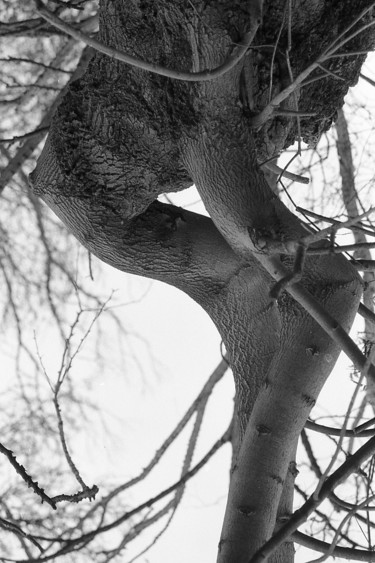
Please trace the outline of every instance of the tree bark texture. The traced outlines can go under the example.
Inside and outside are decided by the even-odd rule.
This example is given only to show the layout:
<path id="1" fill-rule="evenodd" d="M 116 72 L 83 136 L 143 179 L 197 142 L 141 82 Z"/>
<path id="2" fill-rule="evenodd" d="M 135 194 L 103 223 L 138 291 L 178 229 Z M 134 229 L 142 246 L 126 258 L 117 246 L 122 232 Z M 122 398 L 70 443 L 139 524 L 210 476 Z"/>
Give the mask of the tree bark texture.
<path id="1" fill-rule="evenodd" d="M 290 269 L 294 259 L 284 254 L 271 258 L 256 247 L 259 239 L 284 242 L 298 239 L 309 231 L 280 201 L 263 176 L 259 163 L 279 153 L 297 139 L 297 119 L 275 115 L 255 131 L 251 120 L 291 79 L 289 64 L 295 77 L 369 5 L 369 1 L 291 2 L 291 20 L 287 16 L 289 3 L 265 1 L 263 23 L 254 39 L 254 46 L 236 67 L 217 79 L 200 83 L 177 81 L 132 67 L 98 53 L 94 55 L 85 74 L 71 86 L 54 117 L 46 145 L 31 178 L 33 190 L 49 205 L 88 250 L 104 261 L 121 270 L 164 281 L 186 292 L 206 310 L 219 330 L 227 349 L 236 382 L 234 452 L 231 483 L 218 556 L 219 563 L 247 563 L 292 510 L 294 455 L 299 434 L 340 351 L 319 326 L 285 291 L 277 301 L 270 298 L 273 259 Z M 140 58 L 173 69 L 194 72 L 219 66 L 248 29 L 251 3 L 239 0 L 193 1 L 101 0 L 99 41 Z M 317 115 L 301 120 L 301 135 L 310 144 L 329 128 L 349 86 L 356 82 L 364 56 L 335 58 L 326 65 L 344 80 L 327 77 L 302 88 L 282 104 L 283 109 L 293 109 L 298 98 L 299 110 Z M 306 261 L 301 284 L 348 330 L 358 306 L 362 285 L 355 271 L 342 256 L 313 256 Z M 195 183 L 210 215 L 210 219 L 157 201 L 158 195 L 182 190 Z M 369 48 L 373 37 L 364 31 L 341 50 Z M 287 542 L 269 561 L 293 562 L 293 548 Z M 291 24 L 292 45 L 288 45 L 288 20 Z"/>

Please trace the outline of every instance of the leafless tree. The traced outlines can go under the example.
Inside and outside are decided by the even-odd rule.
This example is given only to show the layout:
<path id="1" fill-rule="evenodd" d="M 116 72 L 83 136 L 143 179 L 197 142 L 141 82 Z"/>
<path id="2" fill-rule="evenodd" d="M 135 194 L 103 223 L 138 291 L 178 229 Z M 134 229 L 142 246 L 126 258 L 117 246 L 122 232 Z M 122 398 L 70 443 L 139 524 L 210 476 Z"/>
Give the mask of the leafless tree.
<path id="1" fill-rule="evenodd" d="M 323 552 L 322 560 L 332 555 L 372 562 L 370 503 L 375 438 L 363 408 L 354 429 L 347 429 L 362 382 L 367 378 L 371 405 L 375 368 L 372 362 L 372 291 L 367 291 L 361 305 L 364 283 L 371 288 L 373 274 L 359 275 L 359 271 L 375 268 L 366 252 L 372 245 L 371 209 L 359 207 L 346 122 L 341 108 L 348 89 L 358 80 L 365 57 L 374 45 L 375 3 L 364 0 L 354 2 L 251 1 L 100 1 L 99 27 L 92 2 L 51 2 L 48 6 L 38 0 L 23 21 L 3 23 L 1 32 L 9 46 L 9 37 L 29 37 L 33 44 L 32 61 L 41 68 L 37 84 L 28 85 L 26 76 L 7 77 L 6 112 L 10 115 L 20 103 L 32 103 L 33 89 L 55 91 L 60 64 L 73 75 L 47 100 L 37 127 L 28 131 L 20 148 L 15 142 L 1 151 L 5 162 L 3 187 L 17 171 L 27 172 L 26 158 L 37 148 L 48 128 L 48 136 L 26 193 L 38 221 L 42 214 L 39 197 L 51 208 L 88 252 L 118 269 L 172 284 L 200 304 L 215 323 L 224 343 L 236 385 L 235 407 L 232 425 L 198 464 L 192 467 L 192 457 L 208 394 L 225 369 L 224 359 L 191 408 L 148 466 L 150 470 L 190 417 L 196 416 L 180 481 L 143 504 L 129 510 L 120 496 L 134 481 L 121 485 L 90 508 L 69 509 L 66 522 L 55 526 L 50 534 L 27 534 L 9 517 L 4 524 L 20 541 L 33 543 L 26 559 L 31 562 L 35 548 L 43 551 L 38 562 L 77 552 L 105 562 L 120 554 L 125 545 L 160 517 L 174 513 L 185 484 L 224 442 L 231 441 L 233 454 L 228 500 L 218 552 L 218 563 L 293 562 L 293 540 Z M 325 217 L 313 210 L 304 210 L 304 221 L 287 207 L 279 191 L 286 179 L 306 183 L 305 175 L 281 166 L 277 158 L 296 142 L 299 156 L 302 141 L 314 147 L 338 117 L 336 127 L 345 217 Z M 307 418 L 341 350 L 347 354 L 360 376 L 341 429 L 321 425 Z M 304 503 L 293 513 L 296 447 L 301 433 L 307 461 L 318 479 L 311 495 L 298 485 Z M 158 196 L 186 189 L 195 184 L 210 217 L 158 201 Z M 322 470 L 309 435 L 310 430 L 336 436 L 332 463 Z M 50 288 L 51 271 L 62 267 L 49 247 L 58 244 L 59 235 L 45 237 L 38 222 L 41 240 L 45 239 L 47 304 L 59 319 Z M 358 311 L 367 318 L 364 353 L 347 334 Z M 350 537 L 350 518 L 355 515 L 367 525 L 368 546 Z M 325 541 L 296 530 L 314 513 L 321 524 Z M 353 503 L 342 500 L 333 490 L 346 479 L 356 494 Z M 18 264 L 8 250 L 11 274 L 4 274 L 10 303 Z M 3 451 L 36 494 L 41 491 L 7 449 Z M 63 444 L 58 395 L 64 379 L 63 370 L 57 383 L 51 386 Z M 121 528 L 116 547 L 103 548 L 103 534 Z M 96 493 L 83 482 L 76 496 L 49 500 L 78 500 Z M 353 244 L 338 244 L 337 231 L 346 228 L 354 233 Z M 351 446 L 351 457 L 343 457 L 345 438 L 371 438 Z M 21 120 L 8 142 L 20 140 L 28 123 Z M 324 501 L 348 514 L 339 524 Z M 64 454 L 77 479 L 74 462 L 65 443 Z M 17 47 L 18 65 L 31 55 Z M 45 40 L 53 49 L 53 58 L 46 56 L 42 46 Z M 164 498 L 166 502 L 154 512 L 146 511 Z M 349 547 L 337 546 L 340 539 L 349 542 Z M 317 228 L 317 221 L 326 221 L 324 228 Z M 70 270 L 63 267 L 68 282 Z"/>

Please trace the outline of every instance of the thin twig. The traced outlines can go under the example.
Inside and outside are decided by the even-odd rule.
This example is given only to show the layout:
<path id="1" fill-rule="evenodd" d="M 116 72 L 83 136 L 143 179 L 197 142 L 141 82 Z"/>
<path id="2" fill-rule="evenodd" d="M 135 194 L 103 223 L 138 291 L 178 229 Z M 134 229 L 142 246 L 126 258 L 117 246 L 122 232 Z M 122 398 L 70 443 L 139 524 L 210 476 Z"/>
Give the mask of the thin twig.
<path id="1" fill-rule="evenodd" d="M 295 110 L 281 109 L 277 109 L 273 112 L 275 116 L 296 117 L 313 117 L 317 115 L 317 113 L 315 112 L 306 112 Z"/>
<path id="2" fill-rule="evenodd" d="M 51 65 L 25 58 L 17 57 L 9 57 L 11 56 L 4 58 L 0 58 L 0 62 L 7 62 L 26 63 L 42 67 L 46 69 L 47 70 L 52 70 L 58 72 L 59 72 L 70 75 L 72 74 L 72 72 L 56 67 L 55 66 L 51 64 Z"/>
<path id="3" fill-rule="evenodd" d="M 37 547 L 40 551 L 41 552 L 43 552 L 43 549 L 39 543 L 30 535 L 22 530 L 22 528 L 16 524 L 10 521 L 3 518 L 0 518 L 0 528 L 13 533 L 21 538 L 25 538 L 27 539 Z"/>
<path id="4" fill-rule="evenodd" d="M 318 63 L 318 67 L 326 74 L 324 75 L 328 75 L 338 80 L 345 82 L 345 79 L 341 77 L 337 74 L 334 72 L 327 69 L 320 63 Z"/>
<path id="5" fill-rule="evenodd" d="M 345 29 L 323 52 L 320 56 L 296 77 L 291 83 L 274 97 L 260 113 L 251 119 L 251 123 L 252 127 L 257 128 L 261 127 L 273 115 L 275 110 L 280 106 L 280 104 L 299 88 L 307 85 L 311 81 L 305 81 L 312 73 L 316 69 L 335 54 L 339 49 L 356 36 L 375 24 L 374 20 L 362 26 L 354 33 L 346 37 L 345 36 L 352 28 L 359 21 L 375 6 L 375 1 L 370 6 L 363 10 Z M 329 76 L 327 69 L 324 69 L 324 77 Z M 314 81 L 323 77 L 317 77 L 310 80 Z M 339 40 L 344 37 L 342 41 Z"/>
<path id="6" fill-rule="evenodd" d="M 0 452 L 4 454 L 8 459 L 11 464 L 26 483 L 30 489 L 31 487 L 35 493 L 41 498 L 42 502 L 45 502 L 51 506 L 56 511 L 56 503 L 45 493 L 44 489 L 39 486 L 38 482 L 33 480 L 27 472 L 23 465 L 18 462 L 13 452 L 0 443 Z"/>
<path id="7" fill-rule="evenodd" d="M 180 487 L 195 475 L 213 456 L 222 446 L 230 440 L 232 432 L 232 423 L 221 437 L 213 445 L 207 453 L 203 456 L 199 462 L 174 484 L 162 491 L 154 497 L 149 499 L 140 505 L 124 514 L 108 524 L 100 526 L 93 530 L 73 539 L 66 539 L 66 545 L 54 553 L 45 557 L 38 558 L 38 562 L 41 563 L 52 560 L 62 555 L 78 549 L 89 542 L 100 534 L 108 531 L 118 526 L 140 512 L 149 507 L 173 492 Z M 17 563 L 29 563 L 26 561 L 20 561 Z"/>
<path id="8" fill-rule="evenodd" d="M 295 211 L 299 212 L 305 215 L 307 215 L 320 221 L 326 222 L 332 224 L 338 224 L 342 225 L 342 222 L 336 219 L 326 216 L 317 213 L 307 209 L 298 206 L 295 207 Z M 353 225 L 349 228 L 354 231 L 358 230 L 370 236 L 375 236 L 375 231 L 368 229 L 363 226 L 361 222 L 359 224 Z"/>
<path id="9" fill-rule="evenodd" d="M 48 126 L 40 128 L 34 130 L 30 132 L 28 132 L 18 136 L 14 136 L 9 138 L 0 138 L 0 143 L 11 143 L 20 141 L 31 137 L 38 136 L 43 133 L 43 134 L 48 132 L 49 128 Z"/>
<path id="10" fill-rule="evenodd" d="M 292 285 L 301 280 L 305 261 L 306 257 L 306 247 L 304 244 L 300 244 L 297 249 L 293 266 L 293 271 L 277 282 L 272 288 L 270 292 L 270 297 L 274 299 L 278 299 L 279 295 L 288 287 Z"/>
<path id="11" fill-rule="evenodd" d="M 368 426 L 373 426 L 375 423 L 375 417 L 365 423 L 354 428 L 350 429 L 346 429 L 344 433 L 345 437 L 355 438 L 356 437 L 362 437 L 360 438 L 370 437 L 375 435 L 375 428 L 368 429 Z M 319 424 L 308 419 L 305 424 L 305 428 L 309 429 L 322 434 L 334 436 L 340 436 L 342 432 L 342 429 Z"/>
<path id="12" fill-rule="evenodd" d="M 334 246 L 318 248 L 311 248 L 307 249 L 307 253 L 311 255 L 335 254 L 355 251 L 359 249 L 371 249 L 375 248 L 375 242 L 362 243 L 346 245 Z"/>
<path id="13" fill-rule="evenodd" d="M 271 171 L 295 182 L 301 183 L 304 184 L 309 184 L 309 178 L 293 173 L 287 170 L 283 169 L 273 162 L 267 162 L 263 164 L 263 166 Z"/>
<path id="14" fill-rule="evenodd" d="M 339 223 L 335 223 L 331 226 L 321 230 L 318 232 L 309 234 L 301 239 L 307 246 L 313 243 L 321 240 L 327 236 L 331 236 L 339 230 L 344 228 L 349 229 L 354 226 L 363 219 L 367 217 L 374 212 L 375 208 L 373 207 L 367 211 L 355 217 L 351 218 L 344 222 Z"/>
<path id="15" fill-rule="evenodd" d="M 228 360 L 224 357 L 213 371 L 200 392 L 183 416 L 164 442 L 157 450 L 151 460 L 141 472 L 135 477 L 117 487 L 99 502 L 103 507 L 116 496 L 125 490 L 135 485 L 146 478 L 161 459 L 171 445 L 181 433 L 195 413 L 199 410 L 201 403 L 207 401 L 217 383 L 220 381 L 228 369 Z M 94 506 L 90 512 L 96 509 Z"/>
<path id="16" fill-rule="evenodd" d="M 365 56 L 374 51 L 371 47 L 370 49 L 364 50 L 352 51 L 345 53 L 338 53 L 331 55 L 327 57 L 327 60 L 330 59 L 347 57 L 352 56 Z"/>
<path id="17" fill-rule="evenodd" d="M 369 83 L 370 85 L 375 86 L 375 81 L 373 80 L 367 76 L 361 73 L 360 74 L 360 78 L 361 78 Z"/>
<path id="18" fill-rule="evenodd" d="M 313 497 L 315 500 L 319 498 L 319 494 L 322 487 L 331 470 L 334 466 L 341 450 L 347 427 L 352 410 L 360 389 L 361 387 L 361 383 L 366 376 L 368 369 L 371 364 L 374 354 L 375 348 L 368 358 L 368 363 L 363 369 L 349 403 L 340 433 L 339 439 L 336 446 L 335 450 L 328 465 L 324 471 L 321 476 L 314 492 Z"/>

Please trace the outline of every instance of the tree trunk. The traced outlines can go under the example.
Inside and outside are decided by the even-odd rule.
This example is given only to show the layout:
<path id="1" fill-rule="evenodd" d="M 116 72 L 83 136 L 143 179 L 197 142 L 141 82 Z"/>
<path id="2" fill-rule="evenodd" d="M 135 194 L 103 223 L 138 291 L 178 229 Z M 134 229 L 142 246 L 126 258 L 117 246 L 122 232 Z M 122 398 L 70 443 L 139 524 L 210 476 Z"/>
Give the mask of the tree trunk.
<path id="1" fill-rule="evenodd" d="M 284 292 L 277 301 L 270 296 L 275 265 L 291 270 L 294 259 L 280 252 L 273 255 L 261 249 L 261 243 L 295 241 L 309 230 L 281 203 L 264 178 L 258 163 L 276 154 L 294 141 L 298 130 L 296 119 L 274 116 L 259 129 L 253 130 L 252 119 L 292 78 L 285 73 L 287 54 L 295 76 L 310 64 L 311 58 L 329 44 L 354 18 L 369 2 L 336 2 L 293 3 L 292 44 L 286 55 L 288 32 L 283 5 L 266 1 L 263 22 L 255 40 L 257 47 L 225 75 L 205 83 L 176 81 L 131 67 L 100 54 L 94 56 L 84 76 L 73 84 L 55 115 L 46 145 L 31 178 L 33 189 L 51 207 L 88 250 L 118 269 L 165 281 L 186 292 L 206 310 L 218 328 L 227 349 L 236 384 L 234 454 L 231 482 L 218 559 L 220 563 L 247 563 L 291 511 L 295 452 L 298 436 L 340 350 L 293 298 Z M 190 72 L 218 67 L 249 27 L 251 1 L 194 2 L 160 0 L 156 2 L 101 0 L 100 41 L 145 60 L 171 68 Z M 321 256 L 307 259 L 301 283 L 348 331 L 358 306 L 362 282 L 343 256 Z M 328 128 L 350 84 L 357 79 L 363 56 L 335 59 L 328 65 L 345 80 L 329 76 L 298 90 L 299 109 L 318 115 L 301 121 L 302 134 L 310 143 Z M 212 219 L 157 202 L 157 195 L 184 189 L 195 183 Z M 290 542 L 271 558 L 273 563 L 294 561 Z M 362 32 L 349 44 L 352 49 L 368 48 L 371 36 Z M 274 65 L 268 45 L 273 45 L 284 21 Z M 287 99 L 283 109 L 294 105 Z M 268 92 L 272 72 L 272 92 Z"/>

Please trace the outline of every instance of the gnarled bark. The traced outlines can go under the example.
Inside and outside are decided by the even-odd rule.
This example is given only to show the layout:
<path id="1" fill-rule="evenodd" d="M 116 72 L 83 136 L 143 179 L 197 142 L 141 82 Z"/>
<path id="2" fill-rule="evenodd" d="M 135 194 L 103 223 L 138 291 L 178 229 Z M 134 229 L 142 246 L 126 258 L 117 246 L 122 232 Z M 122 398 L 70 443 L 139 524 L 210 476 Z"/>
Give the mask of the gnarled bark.
<path id="1" fill-rule="evenodd" d="M 256 132 L 252 128 L 252 118 L 269 100 L 270 68 L 273 75 L 273 96 L 291 80 L 285 73 L 287 30 L 281 33 L 275 65 L 271 69 L 269 49 L 261 45 L 274 44 L 284 17 L 284 7 L 266 1 L 263 25 L 256 38 L 257 47 L 226 75 L 206 83 L 181 82 L 144 72 L 97 53 L 84 76 L 72 85 L 54 118 L 48 140 L 32 178 L 33 188 L 91 252 L 118 269 L 158 279 L 178 287 L 202 305 L 217 326 L 227 349 L 236 382 L 234 461 L 227 508 L 219 550 L 219 563 L 247 563 L 291 509 L 293 463 L 296 443 L 308 415 L 340 351 L 317 324 L 286 292 L 277 301 L 270 299 L 274 267 L 292 268 L 291 257 L 259 251 L 258 238 L 283 242 L 297 239 L 309 231 L 280 201 L 267 184 L 258 164 L 295 141 L 296 122 L 288 117 L 274 117 Z M 250 15 L 248 1 L 196 2 L 194 6 L 182 0 L 153 2 L 101 0 L 100 41 L 156 64 L 186 71 L 213 68 L 221 64 L 231 47 L 247 31 Z M 328 13 L 325 2 L 294 2 L 290 62 L 296 74 L 308 66 L 312 56 L 334 39 L 331 33 L 333 19 L 339 34 L 369 2 L 331 2 Z M 307 260 L 301 284 L 348 330 L 360 300 L 361 282 L 353 268 L 342 256 L 318 256 Z M 331 64 L 345 79 L 338 85 L 332 76 L 298 91 L 300 108 L 319 114 L 302 122 L 302 133 L 310 142 L 331 124 L 335 109 L 341 105 L 349 84 L 357 79 L 362 57 L 347 57 Z M 159 194 L 185 189 L 195 182 L 212 219 L 156 202 Z M 292 562 L 292 550 L 287 544 L 271 561 Z M 349 47 L 364 48 L 370 44 L 369 34 L 363 33 Z M 316 94 L 324 92 L 323 102 Z"/>

